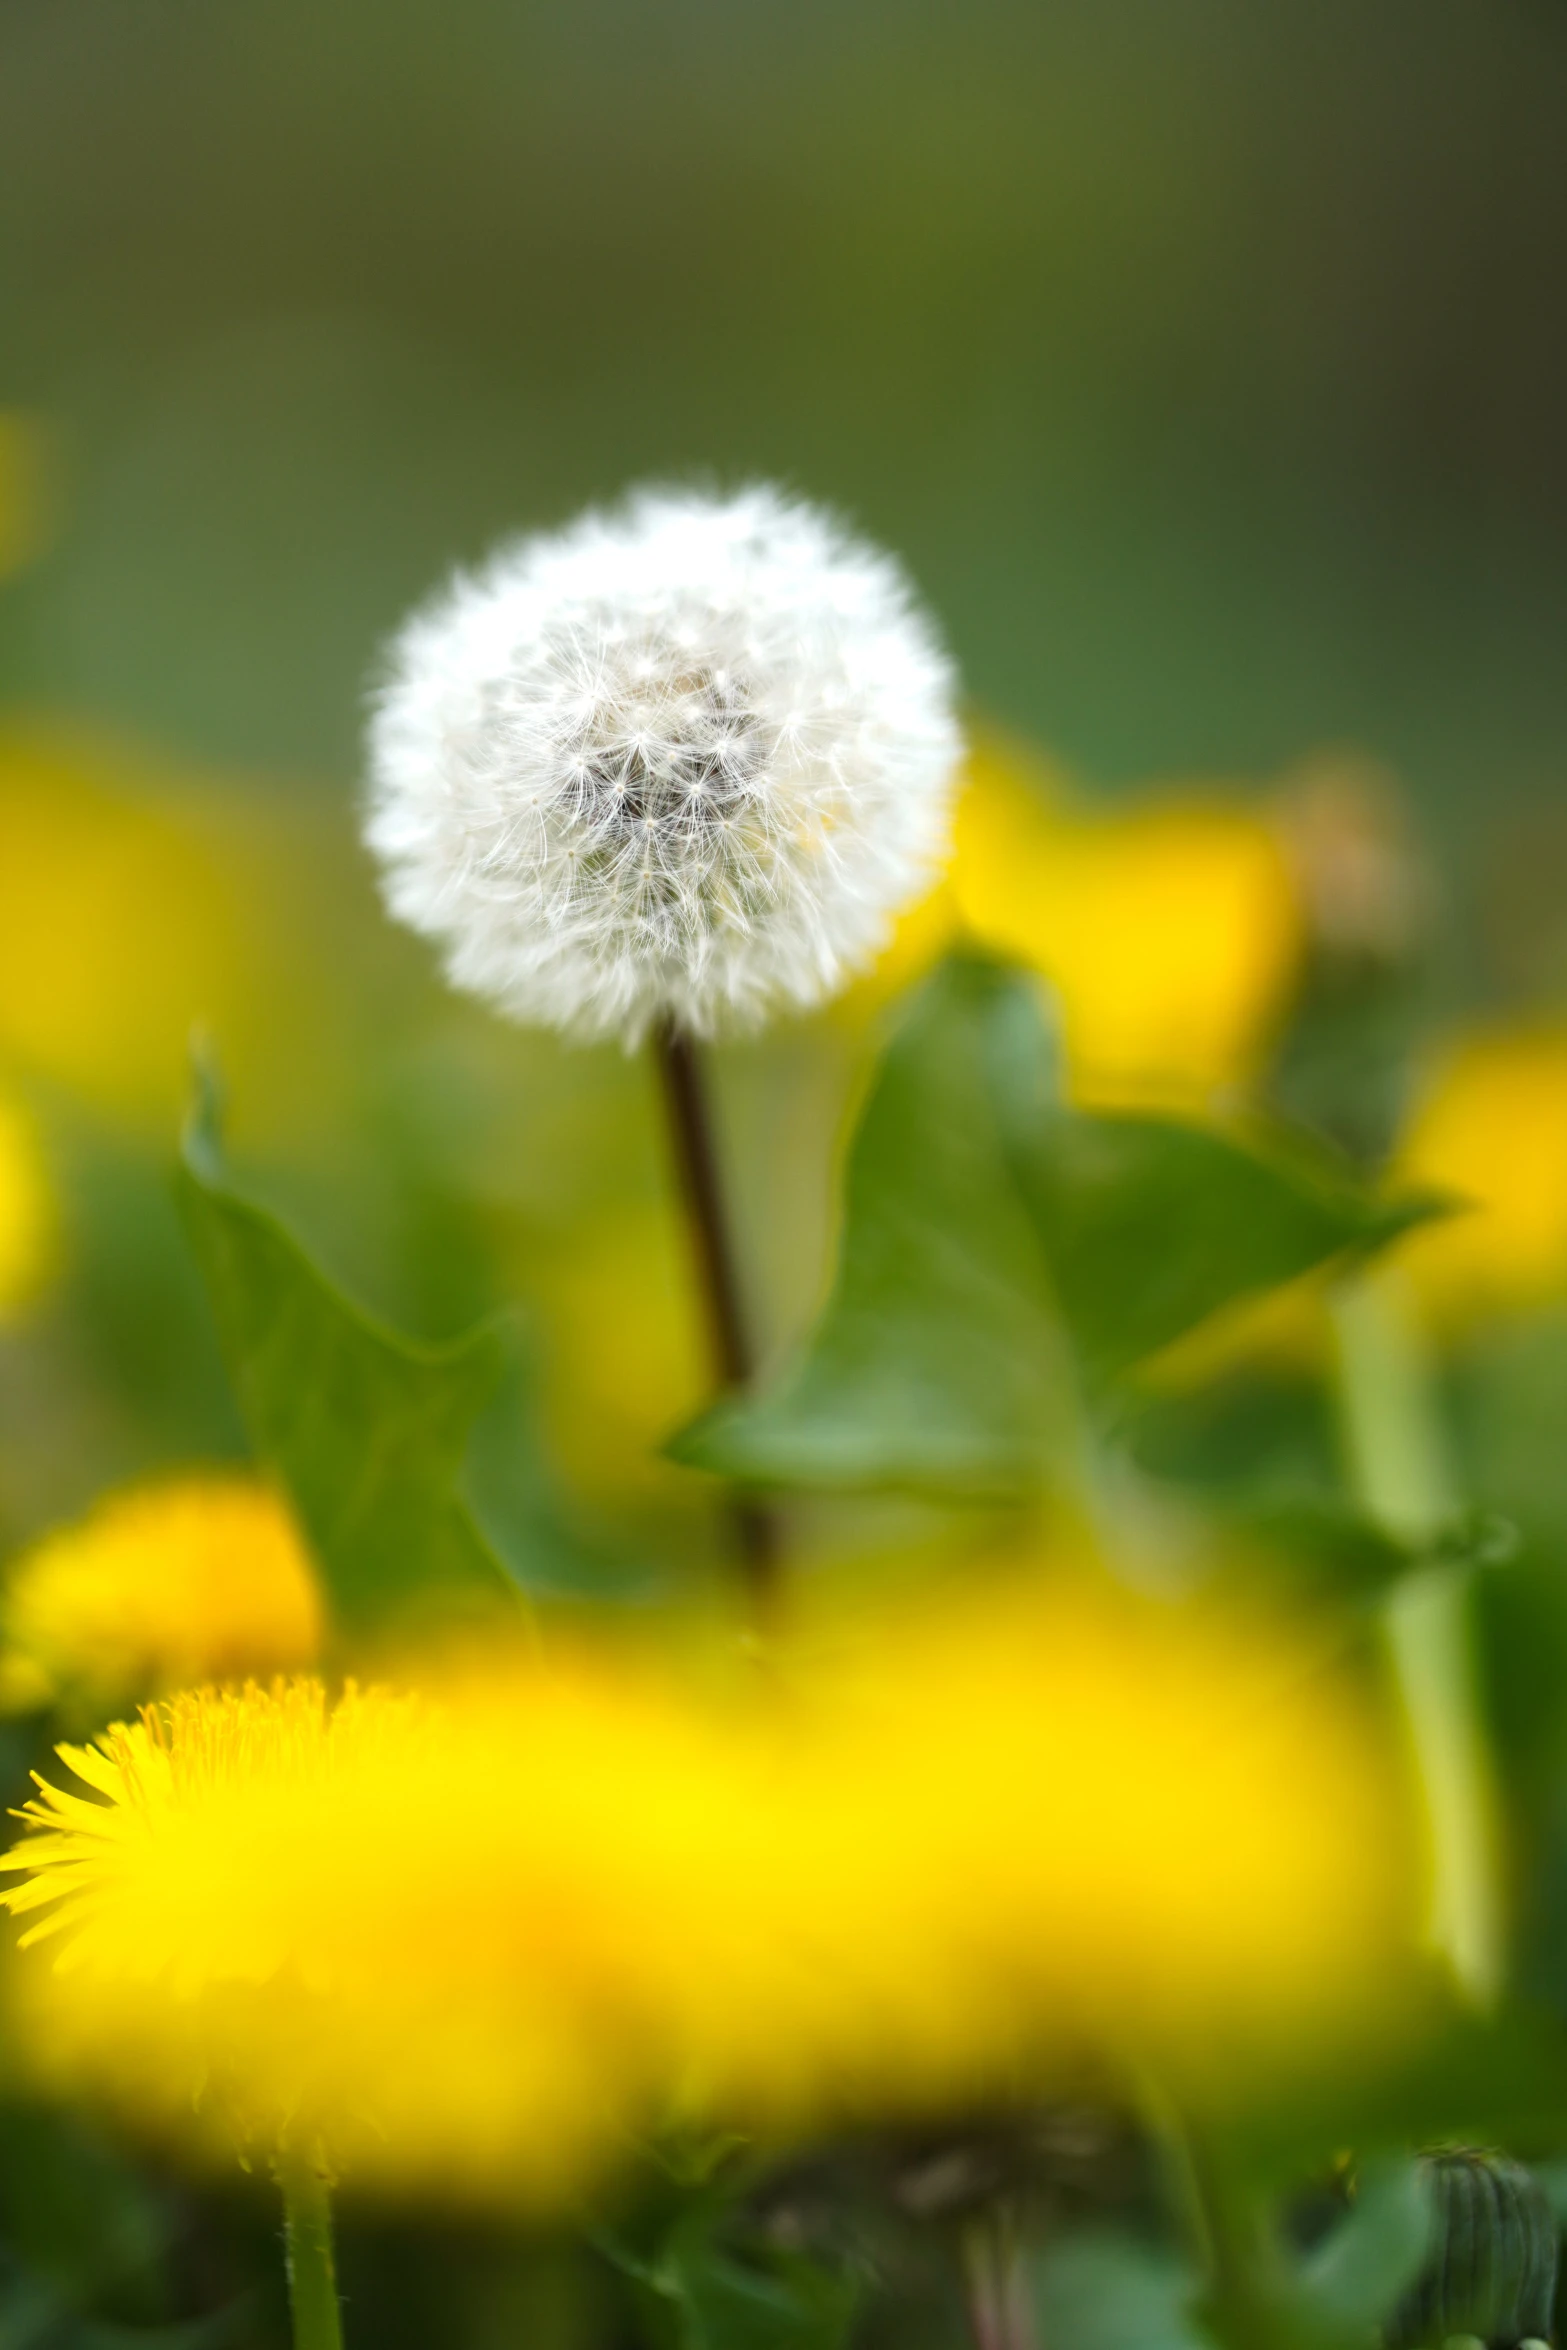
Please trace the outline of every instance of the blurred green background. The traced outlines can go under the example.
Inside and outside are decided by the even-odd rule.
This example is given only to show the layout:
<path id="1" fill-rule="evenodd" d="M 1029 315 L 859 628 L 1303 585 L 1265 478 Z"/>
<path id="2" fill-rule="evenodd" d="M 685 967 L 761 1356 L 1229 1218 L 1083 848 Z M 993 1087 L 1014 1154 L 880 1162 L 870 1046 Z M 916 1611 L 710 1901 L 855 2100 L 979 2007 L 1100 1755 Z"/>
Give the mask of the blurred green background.
<path id="1" fill-rule="evenodd" d="M 26 1532 L 132 1469 L 238 1442 L 163 1190 L 191 1016 L 211 1026 L 233 1083 L 235 1132 L 340 1276 L 407 1327 L 437 1334 L 518 1296 L 543 1320 L 557 1454 L 596 1507 L 667 1508 L 684 1543 L 707 1498 L 649 1454 L 703 1391 L 646 1072 L 613 1052 L 567 1055 L 446 997 L 423 950 L 387 931 L 351 827 L 363 701 L 385 631 L 454 564 L 647 474 L 778 475 L 903 551 L 954 641 L 976 713 L 1042 743 L 1092 790 L 1119 792 L 1176 777 L 1267 787 L 1299 762 L 1347 744 L 1398 779 L 1443 870 L 1439 999 L 1538 1012 L 1567 997 L 1567 435 L 1567 12 L 1554 0 L 1100 0 L 1100 5 L 632 0 L 8 0 L 0 17 L 0 402 L 38 422 L 47 508 L 39 553 L 0 584 L 0 702 L 11 742 L 0 892 L 0 1055 L 52 1099 L 83 1338 L 44 1325 L 21 1355 L 0 1443 L 0 1526 Z M 807 1320 L 826 1262 L 832 1152 L 865 1050 L 829 1019 L 728 1056 L 722 1074 L 747 1247 L 774 1340 Z"/>
<path id="2" fill-rule="evenodd" d="M 973 696 L 1104 782 L 1156 772 L 1257 772 L 1346 737 L 1387 759 L 1467 839 L 1485 824 L 1484 893 L 1567 779 L 1561 648 L 1567 601 L 1567 14 L 1556 0 L 978 0 L 657 0 L 8 0 L 0 22 L 0 187 L 6 394 L 57 421 L 64 529 L 49 559 L 7 597 L 4 664 L 10 690 L 131 726 L 198 756 L 345 789 L 376 641 L 416 593 L 506 529 L 551 520 L 648 472 L 777 473 L 905 551 L 952 633 Z"/>
<path id="3" fill-rule="evenodd" d="M 245 1448 L 168 1182 L 191 1016 L 210 1025 L 232 1084 L 236 1155 L 354 1292 L 425 1336 L 520 1301 L 537 1371 L 524 1510 L 681 1573 L 714 1552 L 713 1486 L 655 1457 L 706 1389 L 650 1078 L 642 1063 L 514 1032 L 442 992 L 424 950 L 388 931 L 351 829 L 363 703 L 383 635 L 453 565 L 648 474 L 776 475 L 902 551 L 951 636 L 977 714 L 1046 746 L 1091 790 L 1127 794 L 1170 777 L 1258 786 L 1338 745 L 1391 771 L 1440 870 L 1437 980 L 1365 1054 L 1378 1084 L 1436 1010 L 1567 1011 L 1567 6 L 1560 0 L 244 0 L 0 0 L 0 406 L 36 420 L 47 510 L 36 556 L 0 582 L 0 1074 L 37 1114 L 61 1221 L 54 1286 L 0 1349 L 0 1552 L 133 1475 Z M 1554 1313 L 1484 1337 L 1449 1380 L 1466 1493 L 1522 1531 L 1517 1569 L 1485 1588 L 1486 1688 L 1516 1814 L 1520 1976 L 1560 2016 L 1567 1940 L 1567 1616 L 1560 1430 L 1567 1327 Z M 871 1056 L 865 1013 L 782 1026 L 718 1068 L 746 1259 L 773 1347 L 809 1323 L 827 1261 L 834 1148 Z M 620 2342 L 597 2269 L 546 2253 L 524 2269 L 387 2231 L 347 2264 L 365 2336 L 432 2339 L 431 2274 L 464 2277 L 464 2341 Z M 1327 1486 L 1332 1429 L 1312 1371 L 1273 1415 Z M 1178 1468 L 1220 1486 L 1231 1453 L 1179 1427 Z M 271 2275 L 272 2245 L 247 2202 L 230 2268 Z M 215 2306 L 224 2275 L 184 2281 L 171 2306 Z M 1273 1401 L 1248 1387 L 1247 1464 Z M 55 2262 L 82 2293 L 76 2241 Z"/>

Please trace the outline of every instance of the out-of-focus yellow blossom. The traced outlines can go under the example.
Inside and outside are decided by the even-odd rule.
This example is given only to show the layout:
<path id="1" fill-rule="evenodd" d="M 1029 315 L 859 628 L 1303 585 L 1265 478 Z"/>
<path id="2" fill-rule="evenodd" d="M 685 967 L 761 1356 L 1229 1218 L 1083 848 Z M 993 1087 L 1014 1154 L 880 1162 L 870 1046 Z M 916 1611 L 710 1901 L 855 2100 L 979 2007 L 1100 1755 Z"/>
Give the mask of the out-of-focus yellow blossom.
<path id="1" fill-rule="evenodd" d="M 37 416 L 17 409 L 0 409 L 0 580 L 24 567 L 41 552 L 49 537 L 52 505 L 50 452 L 48 430 Z"/>
<path id="2" fill-rule="evenodd" d="M 131 753 L 113 742 L 43 722 L 0 730 L 0 1056 L 66 1089 L 121 1123 L 152 1124 L 163 1138 L 186 1099 L 192 1030 L 214 1037 L 246 1123 L 268 1127 L 342 1100 L 362 963 L 351 907 L 345 915 L 341 882 L 347 851 L 322 811 L 275 793 L 268 797 Z"/>
<path id="3" fill-rule="evenodd" d="M 249 927 L 231 875 L 154 779 L 133 775 L 119 763 L 41 735 L 0 740 L 0 1042 L 17 1060 L 118 1111 L 170 1107 L 181 1098 L 192 1023 L 227 1023 Z"/>
<path id="4" fill-rule="evenodd" d="M 373 1691 L 329 1704 L 314 1681 L 182 1698 L 61 1757 L 99 1801 L 41 1787 L 13 1908 L 49 1910 L 32 1934 L 53 1934 L 59 1966 L 21 1958 L 13 1987 L 40 2076 L 103 2090 L 137 2116 L 212 2146 L 297 2147 L 353 2179 L 548 2203 L 577 2190 L 675 2082 L 675 1980 L 705 1967 L 713 1945 L 700 1922 L 740 1819 L 742 1754 L 727 1755 L 704 1721 L 628 1680 L 560 1671 L 467 1683 L 444 1704 Z"/>
<path id="5" fill-rule="evenodd" d="M 108 2090 L 145 2118 L 210 2136 L 309 2146 L 346 2174 L 434 2191 L 551 2200 L 586 2183 L 634 2127 L 674 2108 L 742 2126 L 792 2127 L 829 2114 L 918 2109 L 1046 2083 L 1087 2058 L 1150 2064 L 1216 2094 L 1237 2094 L 1381 2021 L 1408 1893 L 1401 1825 L 1384 1758 L 1344 1689 L 1303 1671 L 1294 1645 L 1090 1590 L 1031 1584 L 811 1638 L 767 1675 L 702 1695 L 679 1676 L 580 1662 L 497 1666 L 415 1699 L 352 1692 L 333 1708 L 314 1682 L 182 1698 L 61 1757 L 92 1798 L 40 1784 L 9 1905 L 32 1919 L 17 1977 L 26 2041 L 46 2078 Z"/>
<path id="6" fill-rule="evenodd" d="M 1016 763 L 981 753 L 958 809 L 952 884 L 962 921 L 975 940 L 1037 968 L 1059 994 L 1069 1089 L 1085 1105 L 1159 1104 L 1200 1107 L 1255 1078 L 1287 1003 L 1304 948 L 1303 916 L 1288 858 L 1269 824 L 1240 806 L 1190 793 L 1090 811 L 1048 794 Z"/>
<path id="7" fill-rule="evenodd" d="M 1353 2039 L 1381 2009 L 1410 1903 L 1409 1850 L 1386 1758 L 1343 1686 L 1303 1671 L 1295 1642 L 1076 1582 L 1069 1573 L 1047 1591 L 1033 1578 L 870 1618 L 810 1658 L 789 1686 L 799 1712 L 781 1763 L 788 1826 L 777 1851 L 738 1855 L 729 1881 L 740 1905 L 777 1903 L 778 1922 L 718 1978 L 756 1987 L 708 1999 L 693 2037 L 741 2102 L 804 2119 L 824 2102 L 858 2112 L 968 2100 L 986 2089 L 1067 2078 L 1083 2060 L 1153 2066 L 1210 2097 L 1234 2096 Z"/>
<path id="8" fill-rule="evenodd" d="M 0 1324 L 30 1303 L 55 1262 L 57 1231 L 55 1206 L 36 1132 L 29 1116 L 14 1098 L 0 1091 Z"/>
<path id="9" fill-rule="evenodd" d="M 1440 1334 L 1454 1334 L 1496 1314 L 1567 1298 L 1567 1030 L 1538 1028 L 1479 1031 L 1450 1047 L 1416 1106 L 1395 1159 L 1395 1175 L 1405 1183 L 1451 1192 L 1473 1205 L 1413 1233 L 1399 1251 L 1397 1265 L 1424 1320 Z"/>
<path id="10" fill-rule="evenodd" d="M 173 1479 L 110 1495 L 82 1522 L 47 1535 L 10 1568 L 0 1600 L 0 1704 L 13 1711 L 49 1702 L 62 1693 L 95 1707 L 205 1679 L 310 1664 L 319 1652 L 323 1626 L 320 1589 L 293 1522 L 274 1490 L 246 1476 L 210 1474 Z"/>
<path id="11" fill-rule="evenodd" d="M 1255 1078 L 1287 1006 L 1305 951 L 1305 918 L 1296 871 L 1275 829 L 1261 817 L 1213 795 L 1173 794 L 1094 810 L 1074 801 L 1061 775 L 1039 757 L 984 737 L 972 751 L 956 813 L 952 861 L 939 885 L 905 912 L 882 959 L 842 1000 L 849 1019 L 873 1013 L 963 939 L 1034 968 L 1050 983 L 1060 1004 L 1068 1090 L 1082 1105 L 1202 1108 Z"/>

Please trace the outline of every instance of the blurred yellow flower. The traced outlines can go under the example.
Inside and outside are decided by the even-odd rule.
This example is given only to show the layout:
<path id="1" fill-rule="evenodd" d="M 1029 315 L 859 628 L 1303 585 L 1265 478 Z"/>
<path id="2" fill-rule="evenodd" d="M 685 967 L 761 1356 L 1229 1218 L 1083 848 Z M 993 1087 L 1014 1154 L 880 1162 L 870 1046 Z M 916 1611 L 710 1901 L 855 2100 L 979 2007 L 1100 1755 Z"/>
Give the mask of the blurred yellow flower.
<path id="1" fill-rule="evenodd" d="M 41 736 L 0 738 L 0 1045 L 22 1063 L 116 1110 L 172 1107 L 182 1097 L 191 1024 L 202 1019 L 222 1026 L 233 1003 L 236 954 L 248 928 L 230 874 L 156 784 L 99 755 Z"/>
<path id="2" fill-rule="evenodd" d="M 64 1695 L 95 1707 L 202 1679 L 313 1663 L 322 1638 L 322 1604 L 315 1576 L 288 1511 L 270 1488 L 246 1476 L 210 1474 L 172 1479 L 110 1495 L 81 1523 L 49 1534 L 11 1566 L 0 1598 L 0 1704 L 14 1712 Z"/>
<path id="3" fill-rule="evenodd" d="M 1403 1182 L 1451 1192 L 1472 1205 L 1413 1234 L 1400 1250 L 1397 1264 L 1423 1316 L 1439 1333 L 1453 1334 L 1497 1313 L 1567 1298 L 1567 1029 L 1498 1028 L 1474 1033 L 1450 1045 L 1413 1110 L 1393 1170 Z"/>
<path id="4" fill-rule="evenodd" d="M 30 1303 L 55 1262 L 57 1231 L 54 1201 L 33 1122 L 15 1099 L 0 1091 L 0 1324 Z"/>
<path id="5" fill-rule="evenodd" d="M 345 1090 L 366 938 L 382 943 L 367 913 L 362 937 L 346 882 L 348 850 L 331 811 L 278 792 L 263 797 L 232 778 L 186 772 L 87 733 L 41 722 L 0 728 L 0 1057 L 63 1087 L 121 1123 L 152 1125 L 163 1138 L 186 1100 L 192 1031 L 214 1037 L 244 1120 L 252 1129 L 339 1109 Z"/>
<path id="6" fill-rule="evenodd" d="M 19 1962 L 14 1988 L 40 2076 L 105 2091 L 138 2117 L 210 2147 L 296 2148 L 359 2180 L 549 2204 L 579 2189 L 673 2075 L 671 1977 L 704 1961 L 690 1940 L 698 1855 L 715 1870 L 736 1817 L 707 1728 L 626 1679 L 518 1670 L 462 1685 L 447 1704 L 352 1688 L 334 1705 L 313 1681 L 180 1698 L 61 1756 L 99 1801 L 41 1785 L 11 1907 L 47 1912 L 25 1938 L 55 1937 L 58 1965 Z"/>
<path id="7" fill-rule="evenodd" d="M 1040 758 L 988 736 L 973 747 L 957 807 L 952 862 L 937 887 L 905 911 L 882 958 L 841 1002 L 851 1022 L 872 1014 L 964 939 L 1038 970 L 1060 1002 L 1068 1091 L 1081 1105 L 1202 1108 L 1255 1079 L 1288 1005 L 1304 956 L 1306 923 L 1299 883 L 1285 845 L 1265 819 L 1219 797 L 1186 792 L 1090 810 L 1074 800 L 1060 773 Z"/>
<path id="8" fill-rule="evenodd" d="M 781 1757 L 783 1832 L 726 1859 L 725 1881 L 736 1912 L 775 1906 L 777 1921 L 716 1971 L 729 1994 L 709 1993 L 691 2037 L 739 2102 L 803 2119 L 824 2102 L 860 2111 L 973 2099 L 978 2092 L 1069 2077 L 1085 2058 L 1155 2066 L 1213 2096 L 1246 2094 L 1300 2060 L 1320 2061 L 1378 2015 L 1410 1907 L 1409 1854 L 1388 1762 L 1351 1697 L 1332 1675 L 1306 1672 L 1290 1634 L 1235 1630 L 1191 1610 L 1138 1602 L 1054 1561 L 1055 1572 L 869 1616 L 846 1638 L 827 1637 L 785 1678 L 795 1709 Z"/>
<path id="9" fill-rule="evenodd" d="M 1059 994 L 1069 1088 L 1082 1103 L 1202 1105 L 1254 1079 L 1285 1010 L 1304 947 L 1303 913 L 1285 849 L 1262 818 L 1220 798 L 1189 793 L 1092 811 L 1072 806 L 1016 759 L 981 750 L 958 809 L 952 885 L 961 920 L 975 940 L 1038 969 Z"/>
<path id="10" fill-rule="evenodd" d="M 839 1630 L 819 1623 L 769 1672 L 713 1687 L 600 1661 L 494 1664 L 413 1698 L 351 1691 L 334 1707 L 312 1681 L 180 1698 L 61 1756 L 92 1799 L 39 1783 L 8 1903 L 58 1963 L 17 1962 L 25 2042 L 45 2077 L 107 2091 L 150 2122 L 310 2149 L 357 2178 L 548 2202 L 588 2182 L 633 2129 L 678 2106 L 707 2120 L 778 2129 L 829 2115 L 930 2107 L 1048 2082 L 1085 2058 L 1148 2064 L 1214 2094 L 1238 2094 L 1379 2024 L 1409 1905 L 1403 1830 L 1386 1760 L 1351 1697 L 1283 1637 L 1241 1633 L 1103 1591 L 1032 1581 Z"/>

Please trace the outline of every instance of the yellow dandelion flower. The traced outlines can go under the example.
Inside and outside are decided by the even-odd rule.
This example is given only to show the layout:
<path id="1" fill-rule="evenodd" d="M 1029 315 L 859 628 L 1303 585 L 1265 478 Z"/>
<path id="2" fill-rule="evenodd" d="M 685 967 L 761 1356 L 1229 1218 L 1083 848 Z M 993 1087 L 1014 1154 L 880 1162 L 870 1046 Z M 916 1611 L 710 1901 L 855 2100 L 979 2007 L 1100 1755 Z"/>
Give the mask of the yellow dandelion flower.
<path id="1" fill-rule="evenodd" d="M 47 1277 L 55 1261 L 57 1234 L 55 1207 L 33 1123 L 17 1101 L 0 1092 L 0 1324 L 29 1304 Z"/>
<path id="2" fill-rule="evenodd" d="M 110 1495 L 82 1522 L 47 1535 L 13 1565 L 0 1598 L 0 1702 L 15 1710 L 65 1694 L 95 1706 L 212 1677 L 309 1664 L 319 1652 L 323 1628 L 320 1590 L 293 1520 L 273 1490 L 246 1475 L 212 1474 L 177 1478 Z"/>
<path id="3" fill-rule="evenodd" d="M 34 1832 L 9 1866 L 28 1873 L 8 1899 L 55 1965 L 19 1964 L 16 1994 L 41 2077 L 104 2091 L 135 2115 L 213 2145 L 318 2151 L 334 2169 L 362 2180 L 549 2203 L 582 2186 L 675 2074 L 670 1978 L 703 1957 L 689 1946 L 692 1887 L 724 1847 L 711 1822 L 726 1801 L 713 1739 L 659 1699 L 610 1679 L 516 1673 L 464 1685 L 449 1704 L 352 1690 L 333 1707 L 313 1681 L 180 1698 L 61 1757 L 97 1800 L 43 1785 L 27 1813 Z"/>
<path id="4" fill-rule="evenodd" d="M 1307 1672 L 1289 1634 L 1236 1633 L 1202 1617 L 1064 1580 L 1054 1588 L 1029 1580 L 867 1622 L 789 1677 L 796 1716 L 779 1760 L 778 1839 L 745 1845 L 724 1863 L 731 1914 L 774 1907 L 774 1924 L 745 1938 L 717 1969 L 690 2037 L 740 2104 L 790 2116 L 826 2103 L 860 2111 L 970 2099 L 985 2089 L 1068 2078 L 1084 2059 L 1155 2066 L 1214 2095 L 1246 2094 L 1298 2062 L 1353 2048 L 1384 2001 L 1412 1911 L 1409 1846 L 1394 1770 L 1355 1701 L 1332 1675 Z"/>
<path id="5" fill-rule="evenodd" d="M 1517 1029 L 1478 1032 L 1451 1045 L 1413 1111 L 1394 1169 L 1405 1182 L 1451 1191 L 1470 1206 L 1413 1234 L 1400 1251 L 1399 1267 L 1425 1319 L 1442 1333 L 1455 1333 L 1495 1314 L 1567 1298 L 1567 1029 Z"/>
<path id="6" fill-rule="evenodd" d="M 219 1039 L 253 1122 L 289 1119 L 333 1099 L 352 1036 L 355 941 L 332 894 L 341 846 L 325 818 L 135 753 L 114 741 L 54 724 L 0 727 L 0 1057 L 65 1088 L 122 1123 L 155 1123 L 160 1137 L 186 1100 L 192 1028 L 210 1029 Z M 312 950 L 328 898 L 335 923 L 331 969 Z"/>
<path id="7" fill-rule="evenodd" d="M 546 2202 L 587 2185 L 636 2128 L 677 2103 L 711 2121 L 790 2128 L 829 2114 L 929 2108 L 1057 2078 L 1088 2056 L 1136 2063 L 1231 2094 L 1380 2025 L 1408 1902 L 1402 1826 L 1385 1757 L 1344 1690 L 1304 1670 L 1290 1641 L 1224 1632 L 1172 1610 L 1034 1584 L 815 1639 L 771 1674 L 720 1692 L 599 1662 L 496 1665 L 418 1698 L 351 1692 L 332 1707 L 314 1682 L 180 1698 L 61 1756 L 89 1796 L 39 1783 L 7 1902 L 27 1923 L 16 1988 L 27 2046 L 45 2079 L 116 2095 L 132 2113 L 209 2140 L 318 2151 L 334 2168 L 372 2182 Z"/>
<path id="8" fill-rule="evenodd" d="M 952 884 L 961 918 L 974 939 L 1039 970 L 1059 994 L 1069 1085 L 1083 1103 L 1202 1105 L 1255 1078 L 1285 1009 L 1303 955 L 1303 916 L 1286 853 L 1267 823 L 1240 806 L 1191 793 L 1090 812 L 1066 803 L 1018 763 L 986 754 L 977 759 L 958 809 Z"/>
<path id="9" fill-rule="evenodd" d="M 1200 1107 L 1255 1080 L 1286 1010 L 1305 952 L 1306 916 L 1299 880 L 1284 842 L 1264 819 L 1221 797 L 1184 792 L 1090 811 L 1075 801 L 1063 774 L 1039 755 L 984 734 L 971 750 L 957 807 L 950 867 L 937 886 L 905 911 L 882 958 L 842 1000 L 842 1016 L 855 1023 L 874 1013 L 964 940 L 1034 968 L 1049 982 L 1060 1004 L 1068 1089 L 1083 1106 Z"/>
<path id="10" fill-rule="evenodd" d="M 245 928 L 231 878 L 160 784 L 90 750 L 38 736 L 12 735 L 0 742 L 0 1043 L 24 1065 L 42 1071 L 115 1110 L 166 1108 L 181 1097 L 193 1021 L 221 1021 L 232 1002 L 233 939 Z"/>

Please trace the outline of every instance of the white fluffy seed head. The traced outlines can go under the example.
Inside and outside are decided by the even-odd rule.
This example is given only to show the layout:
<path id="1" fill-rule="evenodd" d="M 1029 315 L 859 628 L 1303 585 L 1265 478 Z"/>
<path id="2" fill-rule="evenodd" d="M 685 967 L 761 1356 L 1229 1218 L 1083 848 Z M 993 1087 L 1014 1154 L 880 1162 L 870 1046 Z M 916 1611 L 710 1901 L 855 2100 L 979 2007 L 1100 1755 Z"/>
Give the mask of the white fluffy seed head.
<path id="1" fill-rule="evenodd" d="M 816 509 L 760 485 L 726 498 L 647 490 L 617 509 L 507 547 L 411 618 L 395 641 L 371 728 L 368 842 L 379 860 L 388 910 L 442 946 L 448 978 L 521 1020 L 633 1043 L 662 1014 L 700 1034 L 755 1025 L 780 1003 L 806 1007 L 831 995 L 884 944 L 893 915 L 927 883 L 946 846 L 950 790 L 960 754 L 951 665 L 899 566 Z"/>

